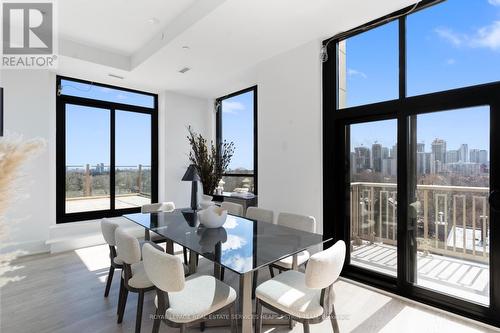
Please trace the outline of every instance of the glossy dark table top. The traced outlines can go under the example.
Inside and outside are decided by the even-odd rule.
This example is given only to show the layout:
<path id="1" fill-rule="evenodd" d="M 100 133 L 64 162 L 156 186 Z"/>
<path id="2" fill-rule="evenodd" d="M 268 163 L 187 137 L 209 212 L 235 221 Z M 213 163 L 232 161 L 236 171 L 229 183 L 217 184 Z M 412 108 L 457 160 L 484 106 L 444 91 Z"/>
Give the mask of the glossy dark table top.
<path id="1" fill-rule="evenodd" d="M 243 274 L 268 265 L 281 259 L 300 252 L 310 247 L 320 244 L 329 240 L 323 240 L 322 235 L 302 231 L 282 226 L 235 216 L 229 215 L 225 223 L 221 228 L 213 229 L 206 228 L 199 224 L 198 217 L 187 209 L 177 209 L 172 212 L 146 213 L 129 214 L 123 216 L 151 231 L 185 247 L 226 268 L 238 273 Z"/>

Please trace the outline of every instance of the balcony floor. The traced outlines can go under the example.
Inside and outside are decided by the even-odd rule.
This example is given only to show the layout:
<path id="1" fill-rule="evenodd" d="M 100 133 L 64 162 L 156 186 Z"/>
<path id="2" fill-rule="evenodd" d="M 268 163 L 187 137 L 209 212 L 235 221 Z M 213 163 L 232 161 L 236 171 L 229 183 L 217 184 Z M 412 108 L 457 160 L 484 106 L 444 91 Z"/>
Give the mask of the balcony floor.
<path id="1" fill-rule="evenodd" d="M 418 252 L 417 266 L 418 270 L 417 285 L 429 289 L 445 294 L 482 304 L 489 305 L 489 268 L 486 264 L 434 254 L 429 254 L 425 256 L 422 252 Z M 397 250 L 395 246 L 379 243 L 371 243 L 366 242 L 359 246 L 353 246 L 353 250 L 351 254 L 351 263 L 356 266 L 372 270 L 389 275 L 396 276 L 397 268 Z"/>
<path id="2" fill-rule="evenodd" d="M 80 212 L 101 210 L 105 210 L 110 209 L 109 205 L 110 201 L 109 197 L 98 197 L 94 198 L 90 197 L 88 198 L 80 198 L 70 199 L 66 201 L 66 213 L 71 213 Z M 135 207 L 141 207 L 142 205 L 151 203 L 151 199 L 140 195 L 125 195 L 123 196 L 117 196 L 115 201 L 115 205 L 116 209 L 130 208 Z"/>

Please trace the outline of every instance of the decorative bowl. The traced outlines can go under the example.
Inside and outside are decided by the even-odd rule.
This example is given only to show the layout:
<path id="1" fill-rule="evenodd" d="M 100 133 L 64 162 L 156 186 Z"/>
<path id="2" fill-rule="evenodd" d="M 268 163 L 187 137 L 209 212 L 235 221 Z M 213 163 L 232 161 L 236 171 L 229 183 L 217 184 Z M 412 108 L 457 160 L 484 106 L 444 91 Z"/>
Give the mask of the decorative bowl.
<path id="1" fill-rule="evenodd" d="M 227 211 L 217 206 L 211 206 L 207 208 L 198 212 L 198 216 L 201 224 L 207 228 L 217 228 L 221 227 L 225 223 L 227 216 Z"/>

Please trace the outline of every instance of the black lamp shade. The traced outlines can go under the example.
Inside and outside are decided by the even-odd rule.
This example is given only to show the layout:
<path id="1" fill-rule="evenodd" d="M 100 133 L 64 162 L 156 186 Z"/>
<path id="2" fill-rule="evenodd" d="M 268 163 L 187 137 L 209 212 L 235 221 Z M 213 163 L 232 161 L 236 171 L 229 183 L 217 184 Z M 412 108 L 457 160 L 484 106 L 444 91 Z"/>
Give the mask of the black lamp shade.
<path id="1" fill-rule="evenodd" d="M 191 164 L 186 171 L 182 179 L 182 181 L 199 181 L 201 180 L 198 173 L 196 166 L 193 164 Z"/>

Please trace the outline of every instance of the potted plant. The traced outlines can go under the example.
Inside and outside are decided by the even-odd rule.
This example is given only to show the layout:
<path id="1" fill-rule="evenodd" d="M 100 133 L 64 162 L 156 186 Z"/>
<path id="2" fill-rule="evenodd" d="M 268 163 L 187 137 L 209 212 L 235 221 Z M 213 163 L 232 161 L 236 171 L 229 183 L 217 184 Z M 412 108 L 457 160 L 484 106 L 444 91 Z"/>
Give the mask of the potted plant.
<path id="1" fill-rule="evenodd" d="M 208 142 L 202 135 L 197 133 L 189 126 L 187 139 L 191 147 L 189 158 L 190 163 L 195 165 L 203 186 L 203 191 L 205 195 L 212 195 L 230 164 L 235 149 L 234 142 L 228 142 L 225 140 L 221 144 L 215 145 L 212 141 Z"/>

